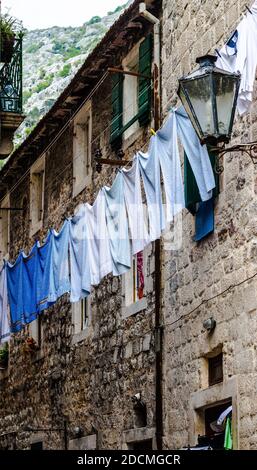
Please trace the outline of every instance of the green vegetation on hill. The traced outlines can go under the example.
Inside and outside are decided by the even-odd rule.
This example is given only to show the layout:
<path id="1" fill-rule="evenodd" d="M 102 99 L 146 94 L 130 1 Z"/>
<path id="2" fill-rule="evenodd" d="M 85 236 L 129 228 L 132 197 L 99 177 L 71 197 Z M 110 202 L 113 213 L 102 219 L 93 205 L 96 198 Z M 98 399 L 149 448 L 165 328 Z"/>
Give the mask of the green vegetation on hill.
<path id="1" fill-rule="evenodd" d="M 36 124 L 50 108 L 84 61 L 86 56 L 92 51 L 107 31 L 111 23 L 115 21 L 123 10 L 133 0 L 129 0 L 128 4 L 119 6 L 105 17 L 94 16 L 80 27 L 60 27 L 56 26 L 51 28 L 42 30 L 28 31 L 24 37 L 23 48 L 23 98 L 24 112 L 27 116 L 24 122 L 17 131 L 15 137 L 15 146 L 19 143 L 29 134 Z"/>

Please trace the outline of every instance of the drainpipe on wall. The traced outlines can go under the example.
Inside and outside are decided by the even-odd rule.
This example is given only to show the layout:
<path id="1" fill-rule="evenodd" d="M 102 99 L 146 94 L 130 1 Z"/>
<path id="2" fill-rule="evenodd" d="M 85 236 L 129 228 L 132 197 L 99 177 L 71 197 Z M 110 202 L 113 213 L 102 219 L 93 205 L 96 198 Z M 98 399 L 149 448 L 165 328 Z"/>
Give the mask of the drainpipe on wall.
<path id="1" fill-rule="evenodd" d="M 156 442 L 157 450 L 162 450 L 163 446 L 163 398 L 162 387 L 163 365 L 162 361 L 163 349 L 163 334 L 161 308 L 161 241 L 156 239 L 155 244 L 155 343 L 156 363 L 155 394 L 155 409 L 156 431 Z M 146 9 L 145 3 L 139 3 L 139 9 L 140 15 L 154 25 L 154 68 L 153 72 L 154 80 L 154 124 L 155 130 L 158 130 L 160 126 L 160 49 L 160 20 L 149 12 Z"/>

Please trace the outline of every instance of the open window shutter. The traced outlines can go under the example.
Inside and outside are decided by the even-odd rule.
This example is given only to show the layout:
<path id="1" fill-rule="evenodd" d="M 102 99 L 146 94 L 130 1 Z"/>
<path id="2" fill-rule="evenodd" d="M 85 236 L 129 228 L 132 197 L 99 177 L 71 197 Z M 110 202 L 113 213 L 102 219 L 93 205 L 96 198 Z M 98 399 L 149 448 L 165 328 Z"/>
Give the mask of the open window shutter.
<path id="1" fill-rule="evenodd" d="M 121 137 L 122 127 L 122 123 L 123 101 L 123 77 L 122 73 L 112 74 L 112 119 L 111 124 L 110 143 L 112 144 L 119 143 Z"/>
<path id="2" fill-rule="evenodd" d="M 196 181 L 190 163 L 185 153 L 184 156 L 184 181 L 185 201 L 185 205 L 188 210 L 194 215 L 196 212 L 196 204 L 201 201 L 201 199 Z M 214 174 L 216 186 L 213 191 L 213 195 L 214 197 L 218 196 L 219 192 L 219 176 L 215 170 L 216 158 L 216 154 L 210 152 L 209 155 Z"/>
<path id="3" fill-rule="evenodd" d="M 151 113 L 151 79 L 140 77 L 139 76 L 138 98 L 139 120 L 140 125 L 142 126 L 148 123 L 150 119 Z M 139 52 L 139 74 L 145 75 L 151 77 L 152 61 L 153 41 L 153 37 L 150 33 L 140 45 Z"/>

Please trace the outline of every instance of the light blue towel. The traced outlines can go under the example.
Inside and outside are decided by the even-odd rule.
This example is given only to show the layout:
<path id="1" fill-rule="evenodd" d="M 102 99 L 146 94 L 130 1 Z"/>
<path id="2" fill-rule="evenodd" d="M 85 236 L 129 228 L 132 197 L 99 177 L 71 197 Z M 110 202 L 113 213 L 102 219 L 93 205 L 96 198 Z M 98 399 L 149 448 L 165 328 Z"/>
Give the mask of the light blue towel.
<path id="1" fill-rule="evenodd" d="M 131 266 L 131 244 L 129 238 L 127 213 L 126 212 L 124 192 L 124 181 L 121 172 L 118 172 L 111 188 L 104 186 L 104 191 L 106 202 L 106 220 L 110 243 L 110 247 L 113 267 L 113 272 L 114 276 L 123 274 L 129 270 Z"/>
<path id="2" fill-rule="evenodd" d="M 70 220 L 66 220 L 63 225 L 61 230 L 58 234 L 54 229 L 53 232 L 53 236 L 51 240 L 52 244 L 51 254 L 50 269 L 50 278 L 49 289 L 48 302 L 54 302 L 65 293 L 70 292 L 69 268 L 68 259 L 68 252 L 70 229 Z"/>
<path id="3" fill-rule="evenodd" d="M 37 264 L 38 248 L 36 242 L 28 255 L 23 252 L 20 253 L 14 264 L 7 263 L 7 277 L 8 295 L 10 307 L 11 321 L 11 329 L 13 333 L 21 330 L 23 326 L 33 321 L 37 316 L 37 303 L 36 299 L 37 281 Z"/>
<path id="4" fill-rule="evenodd" d="M 49 294 L 50 286 L 50 275 L 51 269 L 52 253 L 53 241 L 54 235 L 52 230 L 49 230 L 45 242 L 41 246 L 38 241 L 38 253 L 37 276 L 37 307 L 38 313 L 52 305 L 55 302 L 49 302 L 48 298 Z"/>
<path id="5" fill-rule="evenodd" d="M 36 242 L 28 255 L 25 255 L 23 251 L 22 256 L 22 279 L 23 301 L 23 311 L 25 322 L 29 323 L 36 319 L 37 315 L 37 300 L 36 296 L 37 290 L 37 274 L 38 252 L 38 246 Z"/>
<path id="6" fill-rule="evenodd" d="M 8 306 L 7 285 L 7 281 L 6 264 L 5 262 L 0 272 L 0 345 L 5 342 L 9 341 L 10 335 L 10 321 L 8 313 Z"/>
<path id="7" fill-rule="evenodd" d="M 7 262 L 7 279 L 8 297 L 10 308 L 11 330 L 14 333 L 20 331 L 26 323 L 24 315 L 23 298 L 23 255 L 24 254 L 20 253 L 14 264 Z"/>
<path id="8" fill-rule="evenodd" d="M 137 156 L 135 156 L 132 168 L 123 168 L 121 172 L 124 182 L 124 195 L 128 218 L 132 247 L 132 254 L 134 255 L 144 250 L 144 249 L 150 242 L 149 236 L 145 221 L 145 207 L 142 201 L 141 180 L 140 176 L 139 163 Z"/>
<path id="9" fill-rule="evenodd" d="M 159 151 L 158 148 L 158 141 L 157 136 L 152 136 L 150 142 L 148 153 L 138 152 L 138 158 L 140 165 L 140 171 L 142 178 L 147 201 L 149 220 L 149 232 L 151 241 L 153 241 L 160 238 L 162 230 L 165 230 L 165 215 L 162 200 L 160 177 L 160 162 L 158 156 Z"/>
<path id="10" fill-rule="evenodd" d="M 70 259 L 71 291 L 70 302 L 76 302 L 83 298 L 87 297 L 90 293 L 91 289 L 90 262 L 89 255 L 89 245 L 87 227 L 85 204 L 83 204 L 78 211 L 75 216 L 71 219 L 69 244 L 70 248 Z"/>
<path id="11" fill-rule="evenodd" d="M 177 127 L 176 117 L 175 113 L 171 113 L 162 128 L 156 133 L 156 145 L 158 157 L 160 162 L 166 197 L 166 212 L 167 222 L 172 222 L 175 215 L 181 211 L 185 206 L 184 193 L 184 189 L 181 169 L 181 165 L 178 146 Z"/>
<path id="12" fill-rule="evenodd" d="M 196 180 L 202 201 L 208 201 L 212 196 L 212 191 L 215 187 L 215 180 L 211 164 L 206 145 L 202 146 L 198 137 L 190 121 L 186 112 L 183 107 L 181 107 L 175 111 L 177 124 L 178 134 L 187 156 Z"/>

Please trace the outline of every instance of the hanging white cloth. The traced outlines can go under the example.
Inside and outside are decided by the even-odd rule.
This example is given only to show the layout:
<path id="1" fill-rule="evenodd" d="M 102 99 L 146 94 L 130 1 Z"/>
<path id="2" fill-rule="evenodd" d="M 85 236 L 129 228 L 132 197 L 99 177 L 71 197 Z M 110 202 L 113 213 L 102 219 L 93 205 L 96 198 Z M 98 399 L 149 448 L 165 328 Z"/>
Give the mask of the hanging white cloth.
<path id="1" fill-rule="evenodd" d="M 103 277 L 112 272 L 112 262 L 109 239 L 106 221 L 106 203 L 104 194 L 102 188 L 98 194 L 93 206 L 87 203 L 85 205 L 85 215 L 87 222 L 87 237 L 89 245 L 88 249 L 89 253 L 90 277 L 91 285 L 98 285 Z"/>
<path id="2" fill-rule="evenodd" d="M 181 211 L 185 207 L 184 190 L 178 144 L 177 127 L 176 114 L 172 112 L 161 129 L 157 131 L 156 138 L 156 153 L 158 156 L 160 162 L 166 198 L 166 214 L 167 222 L 172 222 L 175 215 Z"/>
<path id="3" fill-rule="evenodd" d="M 132 254 L 134 255 L 144 250 L 144 249 L 150 242 L 150 238 L 146 227 L 144 206 L 142 200 L 141 182 L 138 157 L 135 156 L 132 167 L 128 169 L 124 168 L 121 172 L 124 182 L 124 193 L 131 237 L 132 247 Z"/>
<path id="4" fill-rule="evenodd" d="M 123 274 L 129 270 L 131 266 L 131 246 L 129 238 L 128 222 L 125 204 L 124 189 L 124 181 L 121 172 L 118 172 L 111 188 L 106 186 L 102 189 L 106 200 L 106 220 L 110 244 L 110 248 L 113 267 L 112 271 L 115 276 Z"/>
<path id="5" fill-rule="evenodd" d="M 70 228 L 70 236 L 69 240 L 70 256 L 70 277 L 71 289 L 70 302 L 76 302 L 86 297 L 90 294 L 91 288 L 90 266 L 89 257 L 89 242 L 87 236 L 87 224 L 85 204 L 82 204 L 75 216 L 71 219 Z"/>
<path id="6" fill-rule="evenodd" d="M 150 240 L 153 241 L 160 238 L 162 232 L 165 228 L 166 224 L 162 198 L 160 175 L 160 162 L 158 156 L 158 141 L 157 136 L 152 136 L 150 142 L 149 148 L 147 153 L 139 152 L 137 155 L 139 163 L 140 173 L 142 177 L 147 203 L 149 219 L 149 224 Z"/>
<path id="7" fill-rule="evenodd" d="M 229 71 L 235 73 L 240 71 L 241 79 L 237 104 L 237 110 L 241 116 L 249 110 L 253 97 L 253 91 L 257 62 L 257 1 L 250 7 L 252 14 L 248 12 L 239 24 L 236 30 L 237 32 L 237 37 L 234 49 L 234 53 L 231 53 L 231 48 L 226 44 L 219 50 L 219 54 L 215 65 L 220 69 Z"/>

